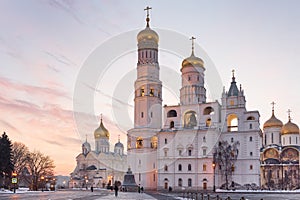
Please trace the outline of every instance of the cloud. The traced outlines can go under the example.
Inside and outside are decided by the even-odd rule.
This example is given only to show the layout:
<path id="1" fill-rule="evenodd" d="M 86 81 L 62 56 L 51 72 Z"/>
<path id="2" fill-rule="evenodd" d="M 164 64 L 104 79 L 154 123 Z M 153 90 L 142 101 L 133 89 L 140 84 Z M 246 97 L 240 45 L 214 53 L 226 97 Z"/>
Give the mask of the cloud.
<path id="1" fill-rule="evenodd" d="M 4 126 L 2 127 L 4 132 L 5 130 L 7 133 L 7 129 L 9 129 L 18 133 L 20 133 L 20 132 L 16 127 L 5 121 L 1 119 L 0 118 L 0 123 Z"/>
<path id="2" fill-rule="evenodd" d="M 121 104 L 122 105 L 128 106 L 133 108 L 133 105 L 129 104 L 128 103 L 123 101 L 119 99 L 109 95 L 98 89 L 94 88 L 89 85 L 85 83 L 84 84 L 85 86 L 90 89 L 97 92 L 102 95 L 110 99 L 112 99 Z"/>
<path id="3" fill-rule="evenodd" d="M 11 94 L 13 90 L 20 92 L 26 92 L 29 96 L 35 95 L 39 97 L 62 97 L 71 100 L 71 98 L 66 92 L 60 91 L 61 90 L 46 87 L 36 86 L 26 84 L 18 83 L 6 78 L 2 77 L 0 77 L 0 88 L 5 89 L 7 89 Z"/>
<path id="4" fill-rule="evenodd" d="M 56 9 L 60 10 L 66 13 L 67 14 L 77 22 L 80 24 L 85 24 L 81 18 L 80 17 L 77 11 L 74 7 L 73 1 L 59 0 L 48 0 L 48 4 L 52 7 Z"/>

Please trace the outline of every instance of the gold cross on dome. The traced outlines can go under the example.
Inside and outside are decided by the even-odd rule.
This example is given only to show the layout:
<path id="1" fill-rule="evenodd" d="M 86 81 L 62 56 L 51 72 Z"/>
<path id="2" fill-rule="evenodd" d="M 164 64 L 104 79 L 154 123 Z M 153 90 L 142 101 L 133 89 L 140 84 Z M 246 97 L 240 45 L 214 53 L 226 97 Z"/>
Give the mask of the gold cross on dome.
<path id="1" fill-rule="evenodd" d="M 149 18 L 149 10 L 151 10 L 153 8 L 148 6 L 143 10 L 147 12 L 147 18 Z"/>
<path id="2" fill-rule="evenodd" d="M 291 110 L 289 108 L 287 112 L 288 114 L 288 118 L 290 122 L 291 120 L 291 115 L 290 117 Z"/>
<path id="3" fill-rule="evenodd" d="M 193 35 L 190 39 L 192 42 L 192 52 L 194 52 L 194 40 L 196 39 Z"/>
<path id="4" fill-rule="evenodd" d="M 275 102 L 274 101 L 270 104 L 272 105 L 272 110 L 274 111 Z"/>

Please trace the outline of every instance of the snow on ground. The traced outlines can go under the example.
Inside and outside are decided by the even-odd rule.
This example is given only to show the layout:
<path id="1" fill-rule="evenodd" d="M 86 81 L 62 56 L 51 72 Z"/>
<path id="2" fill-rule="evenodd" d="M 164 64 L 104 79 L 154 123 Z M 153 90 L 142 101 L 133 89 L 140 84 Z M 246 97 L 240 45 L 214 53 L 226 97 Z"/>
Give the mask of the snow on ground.
<path id="1" fill-rule="evenodd" d="M 300 193 L 300 189 L 296 190 L 227 190 L 217 189 L 216 192 L 227 193 L 234 193 L 232 192 L 237 193 Z"/>

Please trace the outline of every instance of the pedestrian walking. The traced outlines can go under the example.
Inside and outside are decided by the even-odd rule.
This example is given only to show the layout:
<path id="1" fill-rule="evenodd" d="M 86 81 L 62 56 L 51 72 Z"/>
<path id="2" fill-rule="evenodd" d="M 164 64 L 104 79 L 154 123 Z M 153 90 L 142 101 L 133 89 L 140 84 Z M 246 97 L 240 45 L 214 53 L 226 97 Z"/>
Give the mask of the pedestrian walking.
<path id="1" fill-rule="evenodd" d="M 93 186 L 91 186 L 91 192 L 93 192 Z"/>
<path id="2" fill-rule="evenodd" d="M 116 198 L 118 195 L 118 191 L 119 189 L 116 183 L 114 187 L 115 193 Z"/>

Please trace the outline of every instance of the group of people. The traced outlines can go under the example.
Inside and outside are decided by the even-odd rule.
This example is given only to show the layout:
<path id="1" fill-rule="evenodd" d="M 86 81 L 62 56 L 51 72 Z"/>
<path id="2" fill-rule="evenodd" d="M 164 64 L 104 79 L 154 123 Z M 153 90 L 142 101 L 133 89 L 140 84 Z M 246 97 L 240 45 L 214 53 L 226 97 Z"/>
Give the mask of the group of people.
<path id="1" fill-rule="evenodd" d="M 118 195 L 119 187 L 117 182 L 116 181 L 113 187 L 110 187 L 112 188 L 110 189 L 115 191 L 115 195 L 117 198 Z M 143 193 L 144 191 L 144 189 L 142 185 L 141 187 L 139 183 L 138 188 L 138 193 Z M 94 190 L 93 186 L 91 186 L 91 192 L 95 191 Z"/>

